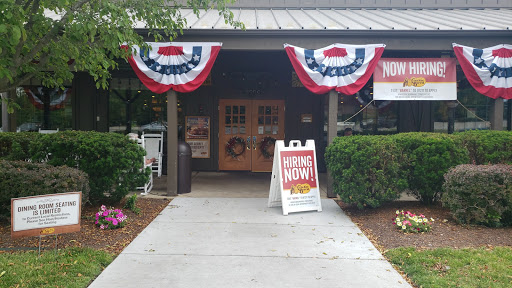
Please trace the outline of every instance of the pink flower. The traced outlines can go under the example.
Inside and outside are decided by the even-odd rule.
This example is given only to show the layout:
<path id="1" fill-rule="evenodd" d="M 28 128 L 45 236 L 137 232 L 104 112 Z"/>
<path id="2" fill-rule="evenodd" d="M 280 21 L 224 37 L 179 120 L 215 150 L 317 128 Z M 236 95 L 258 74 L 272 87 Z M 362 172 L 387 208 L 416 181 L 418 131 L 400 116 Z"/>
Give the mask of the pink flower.
<path id="1" fill-rule="evenodd" d="M 118 221 L 115 219 L 113 219 L 112 222 L 112 224 L 116 226 L 117 224 L 118 226 Z"/>
<path id="2" fill-rule="evenodd" d="M 118 214 L 117 213 L 117 218 L 121 218 L 125 215 L 121 212 Z"/>
<path id="3" fill-rule="evenodd" d="M 101 208 L 102 211 L 105 211 L 106 210 L 106 206 L 104 205 L 102 205 Z"/>
<path id="4" fill-rule="evenodd" d="M 102 229 L 102 230 L 106 228 L 105 225 L 101 224 L 103 225 L 100 225 L 100 229 Z"/>
<path id="5" fill-rule="evenodd" d="M 108 211 L 104 211 L 102 215 L 104 216 L 108 216 L 109 212 Z"/>
<path id="6" fill-rule="evenodd" d="M 409 222 L 408 225 L 411 226 L 413 225 Z"/>
<path id="7" fill-rule="evenodd" d="M 97 221 L 95 221 L 95 225 L 96 225 L 100 222 Z"/>

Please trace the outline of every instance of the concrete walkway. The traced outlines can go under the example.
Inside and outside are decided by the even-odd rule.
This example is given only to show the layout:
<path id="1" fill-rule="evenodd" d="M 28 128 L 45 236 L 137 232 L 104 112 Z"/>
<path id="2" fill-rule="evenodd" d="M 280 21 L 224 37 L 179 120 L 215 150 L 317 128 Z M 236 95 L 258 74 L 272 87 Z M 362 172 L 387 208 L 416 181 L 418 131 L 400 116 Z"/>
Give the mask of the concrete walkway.
<path id="1" fill-rule="evenodd" d="M 281 208 L 267 208 L 267 198 L 192 198 L 179 196 L 109 265 L 90 287 L 183 287 L 187 288 L 206 287 L 236 288 L 241 287 L 410 287 L 343 212 L 333 200 L 322 199 L 323 211 L 294 213 L 283 217 Z"/>

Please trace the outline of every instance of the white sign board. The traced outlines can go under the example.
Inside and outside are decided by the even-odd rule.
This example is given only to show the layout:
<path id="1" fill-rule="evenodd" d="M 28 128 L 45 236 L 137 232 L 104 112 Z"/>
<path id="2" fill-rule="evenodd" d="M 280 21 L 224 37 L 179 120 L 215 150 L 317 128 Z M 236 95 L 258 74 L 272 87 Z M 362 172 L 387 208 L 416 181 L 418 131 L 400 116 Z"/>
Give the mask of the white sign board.
<path id="1" fill-rule="evenodd" d="M 13 237 L 32 236 L 46 234 L 53 234 L 77 231 L 80 231 L 81 203 L 81 192 L 71 192 L 67 193 L 53 194 L 29 197 L 15 198 L 11 199 L 11 233 Z M 54 229 L 60 227 L 63 229 Z"/>
<path id="2" fill-rule="evenodd" d="M 374 83 L 373 100 L 456 100 L 457 95 L 456 72 L 456 62 L 455 58 L 381 58 L 376 67 L 373 75 L 374 79 Z"/>
<path id="3" fill-rule="evenodd" d="M 284 216 L 291 212 L 312 211 L 310 210 L 322 211 L 320 195 L 320 188 L 318 182 L 317 162 L 316 157 L 314 140 L 307 140 L 305 146 L 301 146 L 301 142 L 297 140 L 290 141 L 289 146 L 286 148 L 283 140 L 277 140 L 275 146 L 272 174 L 269 196 L 268 207 L 273 207 L 282 206 Z"/>

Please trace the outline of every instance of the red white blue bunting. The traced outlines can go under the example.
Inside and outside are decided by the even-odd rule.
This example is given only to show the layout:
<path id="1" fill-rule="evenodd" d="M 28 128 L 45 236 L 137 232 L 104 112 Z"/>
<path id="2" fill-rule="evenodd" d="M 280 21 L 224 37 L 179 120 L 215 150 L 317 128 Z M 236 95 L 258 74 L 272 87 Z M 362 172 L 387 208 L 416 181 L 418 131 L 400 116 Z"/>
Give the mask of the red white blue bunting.
<path id="1" fill-rule="evenodd" d="M 459 62 L 466 77 L 475 90 L 484 95 L 494 99 L 500 98 L 508 99 L 512 99 L 512 45 L 503 44 L 483 49 L 479 49 L 460 45 L 453 42 L 454 52 Z"/>
<path id="2" fill-rule="evenodd" d="M 176 42 L 164 43 L 150 42 L 151 49 L 144 49 L 137 46 L 132 47 L 138 52 L 133 54 L 127 59 L 139 78 L 147 88 L 156 93 L 164 93 L 170 89 L 184 93 L 193 91 L 199 87 L 207 77 L 220 50 L 222 43 L 208 43 Z"/>
<path id="3" fill-rule="evenodd" d="M 65 107 L 66 101 L 71 94 L 71 89 L 66 87 L 63 91 L 57 88 L 48 92 L 44 91 L 43 87 L 39 87 L 35 88 L 25 87 L 24 90 L 27 95 L 29 100 L 37 109 L 44 110 L 44 102 L 40 99 L 44 97 L 44 93 L 49 93 L 50 100 L 49 107 L 50 111 L 61 109 Z"/>
<path id="4" fill-rule="evenodd" d="M 311 50 L 285 44 L 284 47 L 297 74 L 303 85 L 312 92 L 318 94 L 324 94 L 333 89 L 345 95 L 352 95 L 359 91 L 367 82 L 372 74 L 385 48 L 385 44 L 355 45 L 335 44 L 315 50 Z"/>

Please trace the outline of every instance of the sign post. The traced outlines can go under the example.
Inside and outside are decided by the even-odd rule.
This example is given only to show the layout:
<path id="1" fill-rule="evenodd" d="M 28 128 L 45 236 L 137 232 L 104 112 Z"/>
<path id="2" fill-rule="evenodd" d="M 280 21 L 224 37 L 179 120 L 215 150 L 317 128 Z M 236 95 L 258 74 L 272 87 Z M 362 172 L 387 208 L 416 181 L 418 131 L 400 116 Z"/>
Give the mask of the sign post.
<path id="1" fill-rule="evenodd" d="M 269 196 L 268 207 L 273 207 L 282 206 L 283 211 L 283 215 L 288 215 L 288 213 L 315 210 L 321 213 L 322 209 L 321 207 L 320 190 L 318 180 L 317 164 L 314 140 L 307 140 L 305 146 L 301 146 L 301 142 L 297 140 L 290 141 L 289 146 L 285 147 L 284 141 L 277 139 L 275 147 L 272 174 Z"/>

